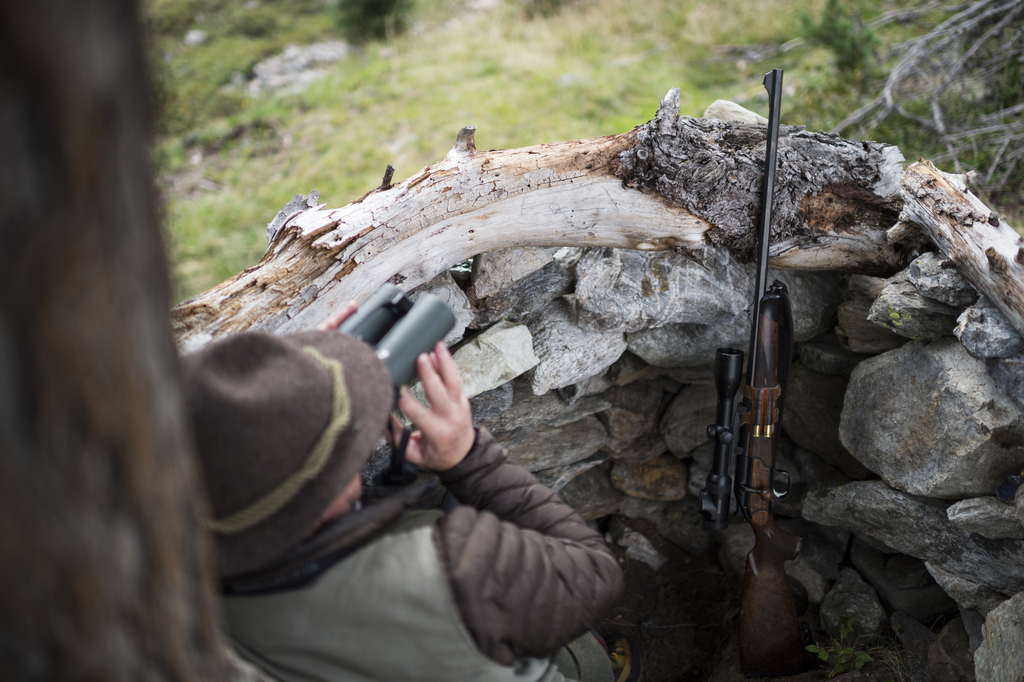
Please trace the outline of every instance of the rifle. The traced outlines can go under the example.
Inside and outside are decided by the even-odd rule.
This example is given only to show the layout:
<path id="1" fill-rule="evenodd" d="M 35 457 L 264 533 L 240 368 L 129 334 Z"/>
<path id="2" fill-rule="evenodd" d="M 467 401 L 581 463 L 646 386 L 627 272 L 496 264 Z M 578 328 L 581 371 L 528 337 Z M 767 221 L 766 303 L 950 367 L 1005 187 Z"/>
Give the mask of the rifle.
<path id="1" fill-rule="evenodd" d="M 792 316 L 787 287 L 777 279 L 767 288 L 767 267 L 777 151 L 783 70 L 775 69 L 765 75 L 764 84 L 770 98 L 766 161 L 761 200 L 757 270 L 746 383 L 742 383 L 744 352 L 729 347 L 716 350 L 715 379 L 718 398 L 715 424 L 708 426 L 708 437 L 716 441 L 713 466 L 701 495 L 703 520 L 707 529 L 720 530 L 728 526 L 730 492 L 736 495 L 738 513 L 752 525 L 756 545 L 748 555 L 741 596 L 739 620 L 739 646 L 741 669 L 745 675 L 764 676 L 795 674 L 808 669 L 810 660 L 806 651 L 805 625 L 799 622 L 785 572 L 784 561 L 796 558 L 802 539 L 779 528 L 771 517 L 774 502 L 789 495 L 789 474 L 775 469 L 777 425 L 781 417 L 792 344 Z M 786 490 L 780 491 L 775 488 L 776 478 L 786 478 Z M 729 477 L 734 463 L 735 485 Z"/>

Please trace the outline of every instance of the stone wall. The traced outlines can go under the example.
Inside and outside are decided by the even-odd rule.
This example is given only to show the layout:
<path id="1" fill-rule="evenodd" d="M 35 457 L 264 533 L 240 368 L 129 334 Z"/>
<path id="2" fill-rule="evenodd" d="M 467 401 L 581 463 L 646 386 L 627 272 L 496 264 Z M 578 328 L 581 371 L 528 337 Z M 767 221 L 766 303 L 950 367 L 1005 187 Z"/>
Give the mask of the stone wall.
<path id="1" fill-rule="evenodd" d="M 779 466 L 793 476 L 793 494 L 775 508 L 782 526 L 804 536 L 804 551 L 786 570 L 805 584 L 827 630 L 837 632 L 843 617 L 854 616 L 859 629 L 875 633 L 888 621 L 904 641 L 919 679 L 951 680 L 1004 679 L 999 671 L 1021 669 L 1024 634 L 1024 526 L 1013 503 L 993 496 L 997 484 L 1024 468 L 1024 339 L 940 257 L 927 252 L 889 281 L 832 273 L 770 272 L 788 284 L 794 309 L 796 342 L 779 449 Z M 748 525 L 737 523 L 713 538 L 700 523 L 698 496 L 711 465 L 712 449 L 704 430 L 714 419 L 713 356 L 719 346 L 747 347 L 754 268 L 712 248 L 699 263 L 677 254 L 598 248 L 519 248 L 483 254 L 424 285 L 455 308 L 460 327 L 449 337 L 479 424 L 489 429 L 517 461 L 558 492 L 588 520 L 613 514 L 650 520 L 667 540 L 696 555 L 718 549 L 725 568 L 740 573 L 754 539 Z M 657 568 L 662 560 L 643 537 L 630 530 L 615 538 L 635 557 Z M 928 628 L 945 621 L 938 634 Z"/>

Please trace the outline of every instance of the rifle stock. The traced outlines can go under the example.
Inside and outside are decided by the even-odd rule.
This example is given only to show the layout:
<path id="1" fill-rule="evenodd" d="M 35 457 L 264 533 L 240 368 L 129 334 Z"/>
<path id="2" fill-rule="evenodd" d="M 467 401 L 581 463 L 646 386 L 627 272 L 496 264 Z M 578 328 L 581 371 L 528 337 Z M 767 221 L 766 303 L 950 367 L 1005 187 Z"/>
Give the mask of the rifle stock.
<path id="1" fill-rule="evenodd" d="M 800 546 L 800 538 L 780 529 L 766 512 L 759 512 L 751 521 L 756 540 L 754 548 L 748 555 L 741 596 L 739 619 L 740 662 L 743 673 L 747 675 L 766 676 L 796 674 L 808 669 L 808 657 L 784 567 L 784 561 L 795 558 Z"/>

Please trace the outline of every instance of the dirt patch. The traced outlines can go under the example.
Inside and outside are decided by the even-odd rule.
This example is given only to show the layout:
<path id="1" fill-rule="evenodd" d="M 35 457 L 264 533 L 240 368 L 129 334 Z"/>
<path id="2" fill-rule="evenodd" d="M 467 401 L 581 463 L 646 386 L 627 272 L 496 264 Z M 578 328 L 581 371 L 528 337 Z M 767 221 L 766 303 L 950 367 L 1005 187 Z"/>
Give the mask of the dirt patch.
<path id="1" fill-rule="evenodd" d="M 717 548 L 705 556 L 696 556 L 683 551 L 660 536 L 653 525 L 645 520 L 618 518 L 624 525 L 643 534 L 668 561 L 657 572 L 644 562 L 627 557 L 624 549 L 614 542 L 609 543 L 625 573 L 626 596 L 598 629 L 605 638 L 616 632 L 629 637 L 641 651 L 645 682 L 739 682 L 750 679 L 742 674 L 739 667 L 736 629 L 742 580 L 724 570 L 717 557 Z M 886 666 L 872 664 L 860 671 L 853 671 L 832 679 L 842 682 L 879 682 L 895 678 Z M 815 682 L 828 679 L 828 671 L 821 666 L 797 676 L 773 678 L 784 682 Z M 827 635 L 821 629 L 816 607 L 812 607 L 802 618 L 811 623 L 819 642 L 826 642 Z"/>
<path id="2" fill-rule="evenodd" d="M 708 680 L 718 664 L 723 650 L 735 629 L 735 619 L 739 605 L 740 581 L 723 570 L 715 553 L 700 557 L 689 554 L 663 539 L 651 523 L 640 520 L 623 519 L 625 525 L 645 535 L 668 562 L 656 572 L 645 563 L 625 556 L 625 550 L 613 542 L 611 545 L 623 568 L 626 582 L 626 595 L 599 630 L 603 636 L 621 632 L 635 642 L 642 655 L 645 682 Z"/>

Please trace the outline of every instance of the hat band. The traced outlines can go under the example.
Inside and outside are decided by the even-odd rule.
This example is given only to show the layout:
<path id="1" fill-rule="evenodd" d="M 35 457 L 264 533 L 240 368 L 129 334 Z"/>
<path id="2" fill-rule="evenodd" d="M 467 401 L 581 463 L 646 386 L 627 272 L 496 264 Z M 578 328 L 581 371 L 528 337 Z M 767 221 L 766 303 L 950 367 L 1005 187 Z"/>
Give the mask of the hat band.
<path id="1" fill-rule="evenodd" d="M 341 432 L 349 423 L 351 416 L 351 402 L 344 380 L 343 368 L 340 362 L 326 357 L 312 347 L 303 347 L 303 351 L 308 355 L 330 375 L 333 383 L 332 402 L 333 417 L 312 448 L 301 468 L 292 474 L 271 491 L 252 504 L 222 519 L 208 521 L 207 526 L 216 533 L 231 534 L 242 532 L 265 520 L 291 501 L 305 483 L 319 475 L 326 464 Z"/>

